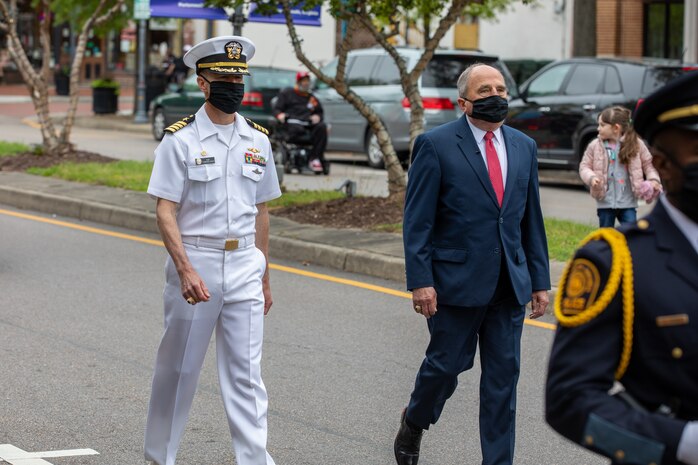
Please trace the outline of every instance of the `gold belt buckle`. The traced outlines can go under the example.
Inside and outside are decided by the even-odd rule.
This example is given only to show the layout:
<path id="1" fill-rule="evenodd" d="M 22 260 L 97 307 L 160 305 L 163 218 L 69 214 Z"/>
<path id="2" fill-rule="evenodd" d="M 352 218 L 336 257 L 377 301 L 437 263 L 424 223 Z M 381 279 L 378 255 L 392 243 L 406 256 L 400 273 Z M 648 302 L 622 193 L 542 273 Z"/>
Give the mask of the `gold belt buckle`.
<path id="1" fill-rule="evenodd" d="M 225 250 L 228 251 L 232 251 L 238 249 L 239 245 L 239 240 L 237 239 L 226 239 L 225 244 Z"/>

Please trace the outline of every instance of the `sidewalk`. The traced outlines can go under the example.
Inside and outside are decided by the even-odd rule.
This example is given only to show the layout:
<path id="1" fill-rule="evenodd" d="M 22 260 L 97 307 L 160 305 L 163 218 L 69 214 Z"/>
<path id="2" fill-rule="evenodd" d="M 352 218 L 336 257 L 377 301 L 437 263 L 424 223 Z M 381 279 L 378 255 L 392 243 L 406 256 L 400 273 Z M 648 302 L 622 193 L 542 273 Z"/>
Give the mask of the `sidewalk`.
<path id="1" fill-rule="evenodd" d="M 0 172 L 0 204 L 110 225 L 154 233 L 158 233 L 155 221 L 155 202 L 147 194 L 102 186 L 95 186 L 15 172 Z M 404 254 L 401 236 L 397 234 L 370 232 L 354 229 L 335 229 L 303 224 L 271 215 L 270 255 L 275 258 L 301 261 L 353 273 L 358 273 L 396 281 L 404 282 Z M 556 285 L 565 264 L 553 261 L 551 265 L 551 282 Z"/>

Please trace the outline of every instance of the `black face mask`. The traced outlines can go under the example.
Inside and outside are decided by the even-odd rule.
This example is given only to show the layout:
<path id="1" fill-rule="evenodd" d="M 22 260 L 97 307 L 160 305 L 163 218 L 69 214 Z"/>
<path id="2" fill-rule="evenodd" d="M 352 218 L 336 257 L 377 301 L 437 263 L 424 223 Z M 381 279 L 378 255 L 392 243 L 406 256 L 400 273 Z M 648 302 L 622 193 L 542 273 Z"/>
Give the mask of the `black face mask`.
<path id="1" fill-rule="evenodd" d="M 680 189 L 673 194 L 678 201 L 678 208 L 693 221 L 698 223 L 698 163 L 692 163 L 682 167 L 683 183 Z"/>
<path id="2" fill-rule="evenodd" d="M 208 102 L 216 108 L 227 114 L 232 114 L 238 111 L 244 96 L 244 84 L 225 81 L 210 81 L 203 76 L 200 76 L 209 84 L 210 92 Z"/>
<path id="3" fill-rule="evenodd" d="M 508 111 L 508 100 L 498 95 L 493 95 L 491 96 L 475 100 L 463 99 L 472 103 L 472 112 L 470 115 L 472 118 L 482 120 L 493 123 L 497 123 L 502 121 L 506 118 Z"/>

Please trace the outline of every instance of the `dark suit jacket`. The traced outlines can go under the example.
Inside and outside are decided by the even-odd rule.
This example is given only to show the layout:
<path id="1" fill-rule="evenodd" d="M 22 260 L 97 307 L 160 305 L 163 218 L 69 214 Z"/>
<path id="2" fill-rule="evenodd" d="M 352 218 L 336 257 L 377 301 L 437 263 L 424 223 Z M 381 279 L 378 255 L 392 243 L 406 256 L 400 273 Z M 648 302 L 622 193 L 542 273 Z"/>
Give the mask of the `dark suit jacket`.
<path id="1" fill-rule="evenodd" d="M 538 191 L 537 150 L 534 141 L 515 129 L 503 125 L 502 132 L 507 151 L 508 169 L 502 208 L 498 205 L 485 163 L 464 115 L 458 120 L 445 124 L 419 136 L 415 142 L 406 195 L 403 229 L 407 285 L 408 289 L 435 286 L 439 303 L 458 306 L 483 306 L 490 302 L 496 289 L 503 254 L 516 298 L 521 305 L 530 301 L 532 291 L 550 289 L 549 265 L 546 238 Z"/>
<path id="2" fill-rule="evenodd" d="M 634 276 L 635 311 L 631 359 L 626 373 L 620 380 L 626 390 L 646 411 L 635 409 L 623 400 L 607 393 L 614 381 L 614 373 L 620 359 L 623 336 L 622 323 L 622 301 L 620 291 L 604 311 L 588 323 L 575 327 L 559 327 L 550 358 L 546 400 L 546 417 L 551 426 L 568 438 L 613 459 L 619 450 L 624 454 L 623 463 L 679 464 L 676 456 L 678 444 L 686 422 L 698 420 L 698 273 L 698 254 L 668 215 L 663 205 L 659 203 L 647 217 L 648 227 L 643 229 L 635 225 L 619 228 L 625 235 L 631 252 Z M 605 288 L 611 266 L 611 249 L 602 241 L 592 241 L 577 251 L 575 259 L 589 260 L 598 270 L 600 278 L 599 294 Z M 673 409 L 674 418 L 654 412 L 662 405 Z M 662 323 L 658 317 L 671 318 L 674 323 Z M 681 320 L 670 315 L 686 315 Z M 560 289 L 564 297 L 568 290 Z"/>

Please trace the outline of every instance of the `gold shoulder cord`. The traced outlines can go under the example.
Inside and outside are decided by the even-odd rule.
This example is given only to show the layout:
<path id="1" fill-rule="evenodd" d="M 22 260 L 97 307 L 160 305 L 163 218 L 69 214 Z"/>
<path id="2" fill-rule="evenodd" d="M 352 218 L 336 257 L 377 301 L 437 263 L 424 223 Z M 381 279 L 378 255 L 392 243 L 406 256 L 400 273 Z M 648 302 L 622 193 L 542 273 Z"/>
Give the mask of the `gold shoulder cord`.
<path id="1" fill-rule="evenodd" d="M 605 240 L 610 246 L 612 254 L 611 270 L 605 287 L 598 299 L 589 307 L 579 314 L 568 316 L 563 314 L 561 306 L 563 292 L 559 291 L 565 288 L 567 279 L 574 259 L 568 262 L 561 278 L 555 298 L 554 310 L 556 318 L 563 327 L 575 327 L 587 323 L 599 315 L 605 310 L 615 296 L 622 280 L 623 324 L 623 346 L 619 364 L 615 372 L 615 380 L 620 379 L 625 374 L 631 357 L 633 338 L 634 304 L 632 257 L 624 235 L 613 228 L 602 228 L 590 234 L 580 243 L 580 247 L 593 240 Z"/>

